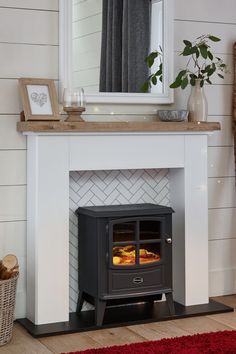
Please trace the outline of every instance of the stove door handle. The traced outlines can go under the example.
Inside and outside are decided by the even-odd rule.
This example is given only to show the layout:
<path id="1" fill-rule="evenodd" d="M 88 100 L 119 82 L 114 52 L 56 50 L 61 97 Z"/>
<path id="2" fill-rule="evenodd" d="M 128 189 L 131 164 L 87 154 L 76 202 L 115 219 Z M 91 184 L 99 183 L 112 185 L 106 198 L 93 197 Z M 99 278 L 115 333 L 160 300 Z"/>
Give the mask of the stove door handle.
<path id="1" fill-rule="evenodd" d="M 135 284 L 139 284 L 143 283 L 143 278 L 141 277 L 137 277 L 133 278 L 132 282 Z"/>

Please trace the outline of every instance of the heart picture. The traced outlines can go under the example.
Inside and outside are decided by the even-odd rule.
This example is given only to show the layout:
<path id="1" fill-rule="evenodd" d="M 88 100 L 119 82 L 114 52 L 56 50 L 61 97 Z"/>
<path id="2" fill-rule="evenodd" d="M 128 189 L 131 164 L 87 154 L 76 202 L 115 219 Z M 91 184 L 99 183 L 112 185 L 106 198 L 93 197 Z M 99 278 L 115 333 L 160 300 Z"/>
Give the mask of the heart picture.
<path id="1" fill-rule="evenodd" d="M 44 93 L 38 93 L 35 92 L 31 93 L 31 98 L 33 101 L 34 102 L 41 107 L 47 103 L 47 95 Z"/>
<path id="2" fill-rule="evenodd" d="M 59 112 L 59 107 L 56 89 L 55 84 L 53 79 L 29 78 L 19 78 L 20 93 L 22 97 L 23 108 L 22 119 L 33 121 L 35 120 L 39 121 L 48 120 L 60 121 Z"/>

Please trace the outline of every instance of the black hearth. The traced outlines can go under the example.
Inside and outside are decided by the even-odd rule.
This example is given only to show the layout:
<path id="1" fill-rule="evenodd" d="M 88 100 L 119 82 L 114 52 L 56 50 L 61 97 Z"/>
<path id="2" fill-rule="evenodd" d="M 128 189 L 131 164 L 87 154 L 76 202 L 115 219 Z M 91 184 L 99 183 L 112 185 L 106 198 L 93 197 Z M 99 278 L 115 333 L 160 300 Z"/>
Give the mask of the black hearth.
<path id="1" fill-rule="evenodd" d="M 102 325 L 106 305 L 133 303 L 143 301 L 152 306 L 154 301 L 162 299 L 162 294 L 165 294 L 170 313 L 174 314 L 174 307 L 172 293 L 172 208 L 163 206 L 151 204 L 137 204 L 134 205 L 81 207 L 76 210 L 79 223 L 79 296 L 77 308 L 77 313 L 79 313 L 85 300 L 95 305 L 95 321 L 98 326 Z"/>

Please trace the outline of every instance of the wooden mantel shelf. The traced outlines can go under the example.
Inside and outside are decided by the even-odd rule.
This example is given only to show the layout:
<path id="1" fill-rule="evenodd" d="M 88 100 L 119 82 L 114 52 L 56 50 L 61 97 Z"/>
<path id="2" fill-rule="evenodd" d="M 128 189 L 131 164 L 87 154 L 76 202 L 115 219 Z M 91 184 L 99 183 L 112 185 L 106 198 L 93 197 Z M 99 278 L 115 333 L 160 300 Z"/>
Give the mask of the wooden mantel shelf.
<path id="1" fill-rule="evenodd" d="M 22 132 L 42 132 L 49 133 L 53 132 L 57 133 L 70 132 L 76 133 L 77 132 L 180 132 L 184 131 L 195 132 L 221 130 L 219 122 L 159 122 L 65 122 L 61 121 L 57 122 L 49 121 L 28 121 L 26 122 L 17 122 L 17 131 Z"/>

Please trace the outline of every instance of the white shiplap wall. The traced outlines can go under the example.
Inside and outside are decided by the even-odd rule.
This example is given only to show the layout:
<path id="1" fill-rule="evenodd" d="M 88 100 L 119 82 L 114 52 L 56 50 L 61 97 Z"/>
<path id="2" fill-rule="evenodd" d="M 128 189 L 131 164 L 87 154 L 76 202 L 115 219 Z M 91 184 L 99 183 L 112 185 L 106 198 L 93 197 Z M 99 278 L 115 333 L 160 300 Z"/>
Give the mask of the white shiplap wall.
<path id="1" fill-rule="evenodd" d="M 16 123 L 19 119 L 19 114 L 22 109 L 19 94 L 17 77 L 43 77 L 58 80 L 58 0 L 0 0 L 0 118 L 0 259 L 9 252 L 18 255 L 20 266 L 20 277 L 17 289 L 17 298 L 16 317 L 25 317 L 25 284 L 26 242 L 26 138 L 16 132 Z"/>
<path id="2" fill-rule="evenodd" d="M 17 83 L 17 78 L 26 76 L 52 78 L 58 81 L 58 0 L 0 0 L 0 133 L 0 258 L 7 253 L 16 253 L 20 259 L 21 273 L 17 295 L 17 317 L 25 316 L 25 286 L 26 232 L 25 228 L 26 214 L 26 139 L 16 132 L 16 123 L 19 119 L 21 108 Z M 209 220 L 210 290 L 211 296 L 236 292 L 235 276 L 236 258 L 236 207 L 231 119 L 232 69 L 226 81 L 217 80 L 215 84 L 206 88 L 209 105 L 209 121 L 220 121 L 222 125 L 222 131 L 214 134 L 209 140 Z M 203 33 L 211 33 L 222 38 L 222 42 L 215 44 L 216 52 L 232 66 L 232 46 L 236 38 L 236 0 L 227 0 L 223 3 L 219 0 L 175 0 L 175 46 L 174 50 L 176 71 L 180 63 L 178 55 L 182 39 L 186 38 L 192 39 Z M 118 119 L 125 113 L 127 119 L 137 119 L 144 116 L 148 119 L 156 112 L 157 106 L 152 105 L 148 106 L 107 106 L 97 105 L 88 107 L 88 120 L 95 117 L 90 115 L 96 113 L 95 118 L 102 119 L 111 112 L 119 114 Z M 185 107 L 188 95 L 188 89 L 176 91 L 174 106 L 181 108 Z"/>
<path id="3" fill-rule="evenodd" d="M 218 43 L 212 43 L 213 51 L 226 61 L 229 66 L 230 73 L 226 77 L 224 81 L 220 79 L 216 79 L 213 86 L 207 86 L 205 90 L 208 99 L 209 109 L 209 121 L 220 121 L 222 130 L 209 138 L 209 157 L 208 161 L 209 191 L 209 261 L 210 283 L 210 295 L 216 295 L 236 293 L 236 224 L 235 220 L 236 214 L 236 204 L 235 181 L 234 158 L 232 129 L 231 108 L 233 73 L 233 58 L 232 54 L 233 44 L 236 40 L 236 2 L 233 0 L 227 0 L 223 2 L 220 0 L 201 0 L 195 1 L 175 0 L 175 68 L 178 69 L 181 62 L 178 53 L 181 47 L 181 41 L 184 39 L 193 39 L 202 34 L 211 33 L 219 37 L 222 41 Z M 186 104 L 188 95 L 188 91 L 184 91 L 176 91 L 175 104 L 179 107 Z"/>

